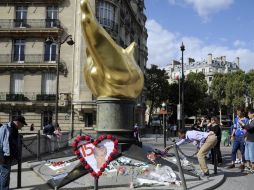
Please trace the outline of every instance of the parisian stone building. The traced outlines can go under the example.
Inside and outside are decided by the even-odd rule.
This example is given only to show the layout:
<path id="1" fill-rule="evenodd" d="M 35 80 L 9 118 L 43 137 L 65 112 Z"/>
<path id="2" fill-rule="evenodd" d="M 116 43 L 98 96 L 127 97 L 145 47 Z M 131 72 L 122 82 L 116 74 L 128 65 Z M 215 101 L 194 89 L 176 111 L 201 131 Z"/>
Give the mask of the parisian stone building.
<path id="1" fill-rule="evenodd" d="M 199 61 L 196 62 L 193 58 L 189 58 L 187 64 L 184 64 L 184 74 L 186 77 L 189 73 L 194 72 L 192 73 L 197 73 L 201 72 L 205 74 L 205 77 L 208 84 L 208 87 L 210 87 L 215 73 L 228 73 L 238 71 L 240 68 L 240 60 L 237 56 L 234 62 L 230 62 L 226 60 L 226 56 L 217 57 L 213 58 L 212 54 L 208 54 L 207 60 Z M 169 83 L 171 83 L 175 82 L 179 79 L 179 75 L 181 78 L 181 62 L 173 60 L 172 63 L 166 66 L 165 69 L 168 74 L 169 78 Z M 209 88 L 208 91 L 209 93 Z"/>
<path id="2" fill-rule="evenodd" d="M 80 0 L 1 0 L 0 3 L 0 115 L 0 123 L 7 122 L 17 115 L 24 115 L 29 125 L 34 124 L 36 129 L 40 129 L 50 121 L 54 121 L 55 116 L 56 100 L 58 93 L 58 122 L 63 130 L 76 130 L 80 129 L 89 131 L 93 131 L 96 126 L 96 98 L 91 93 L 84 80 L 83 67 L 86 62 L 86 45 L 81 32 L 81 23 Z M 134 41 L 139 45 L 135 54 L 136 61 L 142 70 L 145 71 L 147 59 L 147 31 L 145 27 L 146 17 L 144 13 L 144 0 L 91 0 L 90 3 L 99 22 L 107 31 L 117 43 L 123 47 L 127 47 L 132 42 Z M 144 125 L 145 99 L 145 91 L 136 99 L 135 119 L 140 125 Z M 74 45 L 71 40 L 75 41 Z"/>

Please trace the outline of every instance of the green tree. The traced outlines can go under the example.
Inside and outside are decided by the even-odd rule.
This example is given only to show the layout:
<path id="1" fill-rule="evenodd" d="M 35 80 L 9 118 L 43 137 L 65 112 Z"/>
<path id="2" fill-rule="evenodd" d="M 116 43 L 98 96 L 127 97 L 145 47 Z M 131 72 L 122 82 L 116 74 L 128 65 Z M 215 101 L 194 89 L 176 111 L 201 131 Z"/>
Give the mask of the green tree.
<path id="1" fill-rule="evenodd" d="M 165 70 L 164 69 L 162 70 L 157 67 L 159 66 L 153 65 L 152 65 L 150 69 L 147 69 L 146 76 L 147 96 L 148 104 L 150 104 L 150 108 L 149 119 L 148 125 L 150 125 L 150 117 L 155 106 L 156 107 L 160 107 L 162 103 L 163 102 L 167 100 L 167 94 L 169 89 L 169 85 L 168 80 L 169 78 Z"/>
<path id="2" fill-rule="evenodd" d="M 230 106 L 234 106 L 236 107 L 241 106 L 241 108 L 244 104 L 245 99 L 244 96 L 246 93 L 245 74 L 243 71 L 240 71 L 236 72 L 227 74 L 227 82 L 225 87 L 226 97 L 226 104 Z"/>
<path id="3" fill-rule="evenodd" d="M 204 110 L 204 104 L 206 96 L 207 96 L 206 93 L 208 89 L 208 85 L 204 75 L 202 72 L 196 73 L 195 73 L 192 72 L 187 75 L 187 79 L 185 82 L 185 106 L 184 105 L 185 113 L 189 116 L 191 116 L 201 114 Z"/>
<path id="4" fill-rule="evenodd" d="M 245 79 L 247 91 L 247 95 L 253 99 L 254 99 L 254 70 L 250 70 L 246 75 L 246 81 Z"/>
<path id="5" fill-rule="evenodd" d="M 215 74 L 213 79 L 212 82 L 211 87 L 210 91 L 211 89 L 211 94 L 214 100 L 215 99 L 218 103 L 220 105 L 225 105 L 226 103 L 226 91 L 225 87 L 227 83 L 227 75 L 223 74 Z"/>
<path id="6" fill-rule="evenodd" d="M 205 75 L 202 73 L 192 73 L 188 74 L 184 83 L 184 111 L 185 115 L 190 116 L 196 115 L 201 112 L 202 112 L 203 108 L 204 101 L 208 87 L 207 81 L 205 79 Z M 179 83 L 178 82 L 170 84 L 168 92 L 168 102 L 172 103 L 176 106 L 179 102 Z"/>

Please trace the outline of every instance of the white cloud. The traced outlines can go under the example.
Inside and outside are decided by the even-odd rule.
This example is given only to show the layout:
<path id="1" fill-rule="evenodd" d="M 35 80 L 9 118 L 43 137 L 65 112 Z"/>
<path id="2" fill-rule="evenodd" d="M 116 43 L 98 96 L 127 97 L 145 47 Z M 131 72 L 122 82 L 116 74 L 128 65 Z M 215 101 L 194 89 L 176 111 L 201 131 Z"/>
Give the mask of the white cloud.
<path id="1" fill-rule="evenodd" d="M 226 9 L 230 7 L 234 2 L 234 0 L 182 0 L 182 2 L 188 5 L 191 5 L 193 8 L 198 14 L 201 17 L 206 21 L 209 20 L 209 16 L 218 12 Z M 181 1 L 176 2 L 176 0 L 168 0 L 170 4 L 175 5 L 181 5 Z"/>
<path id="2" fill-rule="evenodd" d="M 240 65 L 241 69 L 246 70 L 254 69 L 254 63 L 253 65 L 254 57 L 254 51 L 246 48 L 240 47 L 231 48 L 226 46 L 220 46 L 211 44 L 207 45 L 203 40 L 192 36 L 181 36 L 180 34 L 171 32 L 162 27 L 159 23 L 154 20 L 148 20 L 146 26 L 148 30 L 148 64 L 153 64 L 158 65 L 162 67 L 170 63 L 173 59 L 180 60 L 181 56 L 180 45 L 183 40 L 185 47 L 184 58 L 186 59 L 189 57 L 191 57 L 198 61 L 205 59 L 207 59 L 207 54 L 212 53 L 214 57 L 225 56 L 228 61 L 235 62 L 236 57 L 240 57 Z"/>
<path id="3" fill-rule="evenodd" d="M 235 40 L 237 41 L 234 41 L 233 45 L 236 47 L 242 47 L 246 45 L 246 43 L 245 42 L 240 40 Z"/>

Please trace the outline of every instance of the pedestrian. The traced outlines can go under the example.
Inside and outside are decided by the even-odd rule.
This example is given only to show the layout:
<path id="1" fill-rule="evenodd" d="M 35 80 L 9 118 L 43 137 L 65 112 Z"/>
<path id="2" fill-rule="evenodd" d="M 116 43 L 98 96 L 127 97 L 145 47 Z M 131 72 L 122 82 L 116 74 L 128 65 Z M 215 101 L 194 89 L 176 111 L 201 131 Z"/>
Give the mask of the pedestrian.
<path id="1" fill-rule="evenodd" d="M 62 134 L 61 129 L 59 125 L 58 123 L 55 129 L 54 134 L 56 138 L 58 149 L 59 151 L 60 147 L 60 142 Z"/>
<path id="2" fill-rule="evenodd" d="M 174 123 L 172 128 L 173 130 L 173 136 L 176 137 L 177 133 L 177 126 L 175 122 Z"/>
<path id="3" fill-rule="evenodd" d="M 194 130 L 186 131 L 185 129 L 181 129 L 178 131 L 178 135 L 181 140 L 175 144 L 178 146 L 189 142 L 193 142 L 197 147 L 199 149 L 197 155 L 200 167 L 204 175 L 205 176 L 209 176 L 209 171 L 206 163 L 205 156 L 207 155 L 208 151 L 212 149 L 216 145 L 217 141 L 217 138 L 214 132 L 203 132 Z M 172 145 L 167 147 L 165 149 L 166 152 L 173 147 Z"/>
<path id="4" fill-rule="evenodd" d="M 32 123 L 30 127 L 30 131 L 34 131 L 34 124 Z"/>
<path id="5" fill-rule="evenodd" d="M 245 166 L 244 165 L 245 161 L 245 157 L 244 153 L 245 149 L 245 137 L 246 131 L 242 128 L 250 121 L 245 117 L 244 116 L 244 110 L 240 108 L 238 108 L 237 111 L 237 116 L 234 121 L 234 127 L 231 135 L 231 139 L 233 140 L 232 154 L 231 159 L 231 165 L 228 166 L 229 169 L 235 167 L 236 156 L 237 154 L 237 150 L 240 149 L 242 159 L 241 160 L 241 164 L 239 168 L 242 170 L 244 170 Z"/>
<path id="6" fill-rule="evenodd" d="M 191 126 L 191 130 L 201 131 L 201 127 L 202 129 L 201 125 L 201 121 L 202 123 L 201 119 L 197 119 L 195 123 Z"/>
<path id="7" fill-rule="evenodd" d="M 137 140 L 139 140 L 139 127 L 137 123 L 135 123 L 134 128 L 134 138 Z"/>
<path id="8" fill-rule="evenodd" d="M 246 136 L 245 153 L 245 159 L 247 164 L 246 165 L 247 170 L 254 171 L 254 109 L 251 109 L 248 111 L 249 123 L 243 126 L 243 127 L 247 132 Z"/>
<path id="9" fill-rule="evenodd" d="M 222 166 L 222 157 L 220 148 L 221 136 L 222 132 L 221 131 L 221 127 L 220 127 L 218 118 L 216 116 L 212 116 L 214 117 L 211 117 L 211 124 L 208 128 L 209 131 L 213 131 L 217 137 L 217 143 L 213 149 L 211 149 L 212 163 L 213 165 L 215 160 L 214 155 L 216 151 L 216 158 L 218 162 L 219 167 L 221 164 Z"/>
<path id="10" fill-rule="evenodd" d="M 55 128 L 53 124 L 52 125 L 52 121 L 50 121 L 45 127 L 44 125 L 43 133 L 47 136 L 48 140 L 47 142 L 50 153 L 53 153 L 55 149 L 55 133 L 54 135 Z"/>
<path id="11" fill-rule="evenodd" d="M 18 130 L 22 128 L 23 126 L 27 124 L 24 117 L 22 116 L 17 116 L 11 122 L 4 124 L 0 127 L 0 190 L 9 190 L 11 166 L 13 159 L 19 160 L 20 158 L 20 154 L 21 144 L 19 141 L 19 134 Z"/>

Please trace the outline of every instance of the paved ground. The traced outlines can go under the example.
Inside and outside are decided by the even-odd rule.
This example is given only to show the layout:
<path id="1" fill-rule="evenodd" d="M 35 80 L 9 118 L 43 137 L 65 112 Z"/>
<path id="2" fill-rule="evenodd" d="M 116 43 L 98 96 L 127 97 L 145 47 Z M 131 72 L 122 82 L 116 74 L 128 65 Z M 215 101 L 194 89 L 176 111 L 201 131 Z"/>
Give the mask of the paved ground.
<path id="1" fill-rule="evenodd" d="M 225 183 L 221 185 L 222 186 L 215 188 L 220 190 L 231 189 L 245 190 L 246 189 L 253 189 L 253 185 L 254 175 L 249 175 L 239 172 L 241 171 L 237 168 L 230 170 L 224 168 L 225 164 L 221 168 L 226 177 Z M 29 168 L 30 164 L 26 161 L 22 166 L 23 170 L 22 171 L 22 189 L 27 190 L 44 190 L 51 189 L 42 178 L 38 176 Z M 144 144 L 148 144 L 163 150 L 163 143 L 162 145 L 163 139 L 159 137 L 157 140 L 153 137 L 149 138 L 143 138 L 142 140 Z M 84 189 L 83 179 L 82 178 L 60 189 L 72 189 L 74 190 L 93 189 L 91 186 Z M 17 171 L 16 166 L 12 167 L 11 182 L 11 188 L 14 189 L 17 187 Z M 112 189 L 112 183 L 115 190 L 119 190 L 124 189 L 130 189 L 124 185 L 124 187 L 116 186 L 116 179 L 109 179 L 109 186 L 102 189 Z M 224 162 L 229 163 L 231 147 L 222 147 L 223 156 Z M 183 147 L 184 152 L 189 155 L 195 152 L 195 147 L 191 145 L 187 145 L 189 146 Z M 199 190 L 206 189 L 201 185 L 198 186 L 194 185 L 188 185 L 188 189 L 201 189 Z M 61 155 L 61 153 L 56 154 L 48 156 L 53 156 L 57 157 Z M 202 183 L 206 186 L 208 181 L 204 181 L 200 183 Z M 87 177 L 89 181 L 94 180 L 90 177 Z M 195 157 L 191 162 L 196 163 Z M 186 183 L 191 184 L 190 181 Z M 174 189 L 180 189 L 178 188 L 171 188 Z M 163 189 L 162 187 L 157 189 Z M 151 188 L 154 189 L 156 188 Z"/>
<path id="2" fill-rule="evenodd" d="M 222 146 L 222 151 L 224 164 L 220 168 L 225 176 L 225 180 L 223 184 L 218 183 L 220 186 L 212 189 L 225 190 L 230 189 L 244 190 L 253 189 L 254 174 L 248 174 L 245 172 L 241 172 L 239 168 L 227 169 L 227 165 L 230 163 L 230 159 L 231 147 L 226 147 Z M 42 178 L 35 174 L 30 168 L 30 164 L 36 162 L 24 162 L 22 166 L 22 188 L 20 189 L 27 190 L 46 190 L 51 189 Z M 156 148 L 163 149 L 163 139 L 158 137 L 157 141 L 153 136 L 149 138 L 142 138 L 143 143 L 151 145 Z M 68 189 L 72 190 L 73 189 L 79 190 L 88 189 L 93 189 L 92 187 L 84 188 L 82 177 L 81 179 L 71 183 L 60 189 Z M 11 189 L 15 189 L 17 186 L 17 166 L 13 166 L 11 176 Z M 198 189 L 202 190 L 204 189 L 201 183 L 207 185 L 207 181 L 203 181 L 199 182 L 199 185 L 192 185 L 197 182 L 193 181 L 187 181 L 187 185 L 189 189 Z M 182 148 L 185 153 L 189 155 L 193 154 L 195 150 L 195 147 L 191 145 L 188 145 Z M 114 186 L 114 188 L 109 186 L 102 189 L 114 189 L 118 190 L 123 189 L 129 189 L 125 186 L 121 187 Z M 53 155 L 46 155 L 49 156 L 58 157 L 62 155 L 61 152 Z M 115 180 L 109 180 L 109 184 L 116 184 Z M 192 159 L 189 160 L 195 164 L 196 164 L 196 158 Z M 170 189 L 178 189 L 176 188 L 167 188 Z M 48 159 L 45 156 L 44 159 Z M 213 185 L 216 185 L 215 181 Z M 157 189 L 163 189 L 162 187 Z"/>

